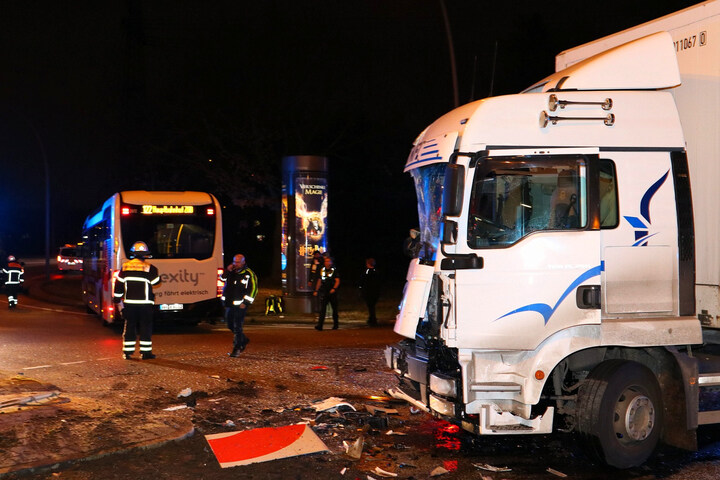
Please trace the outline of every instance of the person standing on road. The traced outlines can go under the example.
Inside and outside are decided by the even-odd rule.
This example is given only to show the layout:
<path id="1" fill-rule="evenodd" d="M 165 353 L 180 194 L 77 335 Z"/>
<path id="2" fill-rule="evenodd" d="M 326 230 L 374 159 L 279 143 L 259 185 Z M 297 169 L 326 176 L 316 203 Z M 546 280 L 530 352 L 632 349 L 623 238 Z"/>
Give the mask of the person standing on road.
<path id="1" fill-rule="evenodd" d="M 12 255 L 7 257 L 7 265 L 2 270 L 5 292 L 8 297 L 8 308 L 12 309 L 16 307 L 18 303 L 18 296 L 22 288 L 24 280 L 24 270 L 21 263 L 17 261 L 16 257 Z"/>
<path id="2" fill-rule="evenodd" d="M 360 287 L 360 293 L 365 302 L 368 309 L 368 317 L 367 324 L 373 326 L 377 325 L 376 310 L 376 306 L 380 293 L 380 280 L 379 275 L 376 269 L 376 262 L 374 258 L 366 258 L 365 270 L 361 278 Z"/>
<path id="3" fill-rule="evenodd" d="M 248 306 L 253 303 L 258 291 L 258 284 L 256 274 L 246 266 L 246 260 L 243 254 L 236 254 L 233 258 L 233 263 L 228 266 L 222 274 L 221 279 L 225 283 L 222 296 L 225 308 L 225 318 L 228 328 L 234 333 L 233 350 L 227 355 L 231 357 L 238 357 L 245 349 L 250 339 L 243 333 L 244 322 Z"/>
<path id="4" fill-rule="evenodd" d="M 152 351 L 152 331 L 154 296 L 153 288 L 157 287 L 160 283 L 160 276 L 157 268 L 144 260 L 152 257 L 148 247 L 142 240 L 133 244 L 130 250 L 130 260 L 124 263 L 117 277 L 114 288 L 114 301 L 118 306 L 125 320 L 123 336 L 123 355 L 125 359 L 131 359 L 135 349 L 137 337 L 139 332 L 139 348 L 143 361 L 156 358 Z"/>
<path id="5" fill-rule="evenodd" d="M 323 266 L 323 258 L 321 253 L 317 250 L 313 253 L 313 257 L 308 276 L 308 285 L 309 289 L 314 290 L 318 280 L 320 276 L 320 272 Z M 319 307 L 317 299 L 314 299 L 312 307 L 313 309 L 313 313 L 319 313 Z"/>
<path id="6" fill-rule="evenodd" d="M 320 276 L 317 281 L 313 295 L 320 296 L 320 309 L 318 323 L 315 327 L 315 330 L 322 331 L 328 304 L 332 306 L 333 329 L 338 329 L 339 325 L 339 319 L 337 295 L 337 290 L 340 284 L 340 276 L 331 257 L 325 256 L 324 261 L 324 265 L 320 272 Z"/>

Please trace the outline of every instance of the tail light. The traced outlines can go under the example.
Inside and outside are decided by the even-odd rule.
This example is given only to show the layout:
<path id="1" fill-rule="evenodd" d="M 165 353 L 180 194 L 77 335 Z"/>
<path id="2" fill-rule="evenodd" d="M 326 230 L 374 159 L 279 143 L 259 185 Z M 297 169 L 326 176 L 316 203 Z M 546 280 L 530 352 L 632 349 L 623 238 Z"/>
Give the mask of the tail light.
<path id="1" fill-rule="evenodd" d="M 216 285 L 217 287 L 216 296 L 219 297 L 223 294 L 222 293 L 225 283 L 221 278 L 224 271 L 222 268 L 218 268 L 217 271 L 217 281 Z"/>

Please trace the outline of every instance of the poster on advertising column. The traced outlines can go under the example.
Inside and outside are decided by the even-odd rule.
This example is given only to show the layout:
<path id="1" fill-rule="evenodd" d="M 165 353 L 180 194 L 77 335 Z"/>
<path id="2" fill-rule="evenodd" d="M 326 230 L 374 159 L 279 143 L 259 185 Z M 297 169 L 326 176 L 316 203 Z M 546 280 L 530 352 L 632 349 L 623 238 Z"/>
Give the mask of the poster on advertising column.
<path id="1" fill-rule="evenodd" d="M 296 249 L 296 288 L 300 291 L 309 291 L 313 289 L 308 285 L 310 267 L 314 251 L 325 253 L 327 242 L 327 213 L 328 209 L 327 178 L 302 176 L 295 179 Z"/>

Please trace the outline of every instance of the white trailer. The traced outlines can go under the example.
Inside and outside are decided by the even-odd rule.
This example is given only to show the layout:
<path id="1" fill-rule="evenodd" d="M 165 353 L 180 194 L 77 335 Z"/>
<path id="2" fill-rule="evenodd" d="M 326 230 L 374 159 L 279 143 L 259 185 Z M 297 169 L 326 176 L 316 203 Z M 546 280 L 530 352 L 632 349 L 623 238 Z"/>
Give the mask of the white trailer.
<path id="1" fill-rule="evenodd" d="M 658 20 L 656 30 L 649 24 L 559 55 L 558 65 L 565 67 L 520 94 L 483 99 L 458 108 L 432 123 L 416 140 L 405 168 L 416 184 L 423 250 L 411 263 L 395 331 L 408 339 L 386 349 L 387 364 L 397 372 L 401 385 L 391 393 L 479 435 L 539 434 L 552 432 L 558 424 L 576 430 L 591 454 L 620 469 L 644 463 L 660 441 L 682 448 L 695 449 L 697 425 L 720 422 L 720 403 L 712 396 L 720 383 L 720 348 L 713 341 L 718 323 L 719 247 L 712 242 L 720 227 L 720 194 L 712 187 L 720 182 L 718 120 L 720 44 L 715 44 L 717 2 L 709 2 Z M 704 47 L 677 47 L 695 30 L 706 33 Z M 691 62 L 690 75 L 681 58 L 688 53 L 700 56 Z M 682 18 L 682 28 L 670 20 Z M 676 38 L 662 29 L 680 32 Z"/>

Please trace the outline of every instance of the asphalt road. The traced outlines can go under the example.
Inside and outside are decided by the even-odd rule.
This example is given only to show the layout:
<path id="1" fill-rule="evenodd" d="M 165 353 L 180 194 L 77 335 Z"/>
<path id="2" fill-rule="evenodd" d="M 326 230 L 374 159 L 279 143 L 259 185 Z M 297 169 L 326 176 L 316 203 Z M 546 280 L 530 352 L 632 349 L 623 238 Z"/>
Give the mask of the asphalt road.
<path id="1" fill-rule="evenodd" d="M 33 297 L 22 296 L 19 309 L 9 312 L 0 301 L 0 370 L 60 388 L 71 404 L 94 401 L 102 405 L 102 415 L 112 415 L 116 424 L 97 422 L 87 434 L 89 442 L 122 443 L 118 425 L 150 421 L 156 413 L 173 406 L 191 405 L 177 414 L 194 425 L 194 436 L 151 449 L 134 449 L 89 460 L 59 463 L 50 469 L 7 474 L 8 478 L 86 479 L 203 478 L 302 478 L 382 478 L 375 468 L 397 473 L 398 478 L 425 479 L 444 468 L 441 479 L 495 479 L 558 478 L 558 473 L 581 479 L 715 479 L 720 478 L 720 429 L 713 427 L 700 430 L 701 450 L 695 454 L 664 448 L 643 467 L 619 472 L 588 462 L 572 434 L 477 439 L 425 414 L 413 414 L 405 404 L 379 403 L 399 410 L 379 425 L 370 423 L 366 414 L 323 416 L 307 408 L 315 401 L 330 397 L 343 397 L 360 411 L 396 381 L 383 365 L 383 347 L 400 339 L 392 330 L 392 318 L 381 318 L 380 328 L 365 327 L 360 310 L 341 314 L 341 330 L 316 332 L 309 317 L 266 318 L 256 312 L 249 317 L 247 332 L 252 342 L 240 359 L 227 358 L 232 335 L 222 324 L 203 323 L 196 327 L 158 327 L 153 338 L 156 361 L 126 361 L 121 358 L 120 334 L 85 312 L 77 290 L 78 275 L 54 275 L 49 283 L 30 265 L 27 273 Z M 309 420 L 330 452 L 222 469 L 208 447 L 205 434 L 287 425 Z M 352 443 L 362 436 L 365 446 L 360 460 L 345 456 L 343 442 Z M 53 438 L 63 436 L 62 424 L 48 422 L 48 427 L 40 433 L 48 439 L 46 448 L 53 448 Z M 482 465 L 509 467 L 510 471 L 493 472 L 476 467 Z M 71 426 L 74 420 L 70 414 L 59 421 Z M 0 453 L 10 445 L 0 437 Z M 177 395 L 190 389 L 189 399 Z M 403 436 L 386 435 L 391 430 Z"/>

